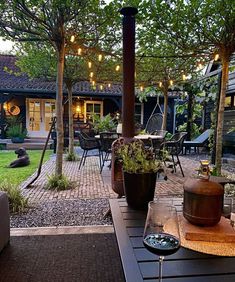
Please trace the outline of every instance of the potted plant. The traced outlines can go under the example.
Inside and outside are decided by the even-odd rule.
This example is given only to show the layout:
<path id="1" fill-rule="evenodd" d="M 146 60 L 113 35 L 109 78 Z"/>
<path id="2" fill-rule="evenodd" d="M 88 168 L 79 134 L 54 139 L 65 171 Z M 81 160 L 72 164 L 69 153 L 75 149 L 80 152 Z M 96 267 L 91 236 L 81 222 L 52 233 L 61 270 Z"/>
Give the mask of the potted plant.
<path id="1" fill-rule="evenodd" d="M 93 125 L 94 129 L 97 133 L 104 132 L 110 132 L 115 131 L 116 127 L 116 125 L 113 119 L 109 113 L 108 115 L 101 117 L 97 115 L 94 115 L 93 120 Z"/>
<path id="2" fill-rule="evenodd" d="M 27 129 L 23 129 L 21 124 L 14 124 L 10 126 L 7 130 L 7 135 L 10 139 L 11 138 L 12 143 L 23 143 L 25 138 L 27 135 Z"/>
<path id="3" fill-rule="evenodd" d="M 127 202 L 129 206 L 135 209 L 146 209 L 149 201 L 153 200 L 155 191 L 156 178 L 157 174 L 164 171 L 161 161 L 156 159 L 152 148 L 146 148 L 141 140 L 133 140 L 132 142 L 124 144 L 124 142 L 117 150 L 117 154 L 119 161 L 122 165 L 123 173 L 123 178 L 124 190 Z"/>

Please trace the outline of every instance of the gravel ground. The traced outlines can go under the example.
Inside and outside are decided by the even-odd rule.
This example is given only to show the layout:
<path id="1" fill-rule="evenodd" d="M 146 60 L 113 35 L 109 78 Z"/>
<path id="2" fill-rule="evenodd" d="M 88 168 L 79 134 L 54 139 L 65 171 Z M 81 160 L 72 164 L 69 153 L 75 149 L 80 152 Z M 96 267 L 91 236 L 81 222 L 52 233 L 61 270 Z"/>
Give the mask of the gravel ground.
<path id="1" fill-rule="evenodd" d="M 35 227 L 58 226 L 73 226 L 96 225 L 112 225 L 112 221 L 111 216 L 107 216 L 104 218 L 106 212 L 108 211 L 109 207 L 108 199 L 103 199 L 85 200 L 79 199 L 81 200 L 63 200 L 51 201 L 39 203 L 35 206 L 29 208 L 27 212 L 20 214 L 11 215 L 11 227 L 23 228 L 28 227 Z"/>

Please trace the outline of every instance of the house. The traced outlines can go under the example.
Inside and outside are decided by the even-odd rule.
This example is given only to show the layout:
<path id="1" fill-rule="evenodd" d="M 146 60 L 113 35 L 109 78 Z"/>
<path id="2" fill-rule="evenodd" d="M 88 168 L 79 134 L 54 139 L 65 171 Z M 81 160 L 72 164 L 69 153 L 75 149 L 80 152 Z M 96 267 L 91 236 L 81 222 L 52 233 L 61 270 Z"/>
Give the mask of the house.
<path id="1" fill-rule="evenodd" d="M 0 55 L 0 119 L 1 137 L 4 138 L 5 118 L 7 116 L 13 115 L 21 117 L 24 125 L 27 129 L 29 137 L 46 137 L 49 130 L 51 120 L 55 113 L 56 85 L 55 81 L 51 81 L 43 79 L 31 79 L 25 74 L 20 72 L 19 68 L 15 65 L 16 61 L 16 57 L 12 55 Z M 121 111 L 122 105 L 122 87 L 120 84 L 106 85 L 99 85 L 93 86 L 86 81 L 76 83 L 73 89 L 73 109 L 74 123 L 85 122 L 91 119 L 92 115 L 96 114 L 100 116 L 106 115 L 109 113 L 114 114 Z M 156 103 L 156 97 L 149 96 L 147 102 L 141 103 L 136 97 L 135 112 L 135 120 L 144 126 L 155 108 L 155 112 L 159 112 L 159 108 L 155 107 Z M 172 133 L 175 113 L 174 110 L 174 100 L 178 95 L 177 91 L 169 93 L 168 116 L 168 121 L 167 128 Z M 68 114 L 67 91 L 64 85 L 64 120 L 68 120 Z M 160 106 L 163 110 L 163 97 L 160 97 Z"/>

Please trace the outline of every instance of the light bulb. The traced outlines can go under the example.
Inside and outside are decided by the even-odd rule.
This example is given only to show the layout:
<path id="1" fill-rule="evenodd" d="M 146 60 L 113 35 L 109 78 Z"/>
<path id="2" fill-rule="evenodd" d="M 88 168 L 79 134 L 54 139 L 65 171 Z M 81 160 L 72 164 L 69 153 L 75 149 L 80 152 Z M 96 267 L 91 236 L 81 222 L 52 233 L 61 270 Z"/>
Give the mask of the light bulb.
<path id="1" fill-rule="evenodd" d="M 79 47 L 77 53 L 78 51 L 78 55 L 81 55 L 82 51 L 81 47 L 80 49 Z"/>
<path id="2" fill-rule="evenodd" d="M 90 77 L 93 78 L 94 76 L 94 72 L 90 72 Z"/>
<path id="3" fill-rule="evenodd" d="M 219 53 L 215 54 L 214 60 L 217 61 L 219 58 L 219 54 L 217 54 Z"/>
<path id="4" fill-rule="evenodd" d="M 95 86 L 95 81 L 92 81 L 92 86 Z"/>
<path id="5" fill-rule="evenodd" d="M 103 90 L 103 85 L 100 85 L 100 90 Z"/>
<path id="6" fill-rule="evenodd" d="M 89 61 L 88 64 L 88 68 L 91 68 L 92 66 L 92 62 Z"/>
<path id="7" fill-rule="evenodd" d="M 173 84 L 173 80 L 170 80 L 169 83 L 172 87 Z"/>
<path id="8" fill-rule="evenodd" d="M 159 82 L 159 87 L 162 87 L 162 82 Z"/>
<path id="9" fill-rule="evenodd" d="M 186 75 L 184 74 L 183 73 L 182 78 L 185 82 L 186 78 Z"/>
<path id="10" fill-rule="evenodd" d="M 140 90 L 143 91 L 144 89 L 144 87 L 142 86 L 140 86 Z"/>
<path id="11" fill-rule="evenodd" d="M 70 39 L 71 42 L 73 43 L 75 40 L 75 36 L 73 34 Z"/>
<path id="12" fill-rule="evenodd" d="M 98 57 L 98 61 L 101 61 L 103 56 L 101 55 L 103 54 L 99 54 Z"/>
<path id="13" fill-rule="evenodd" d="M 111 87 L 111 83 L 108 83 L 108 87 L 110 88 Z"/>
<path id="14" fill-rule="evenodd" d="M 120 69 L 120 65 L 117 65 L 115 69 L 117 71 L 121 70 Z"/>

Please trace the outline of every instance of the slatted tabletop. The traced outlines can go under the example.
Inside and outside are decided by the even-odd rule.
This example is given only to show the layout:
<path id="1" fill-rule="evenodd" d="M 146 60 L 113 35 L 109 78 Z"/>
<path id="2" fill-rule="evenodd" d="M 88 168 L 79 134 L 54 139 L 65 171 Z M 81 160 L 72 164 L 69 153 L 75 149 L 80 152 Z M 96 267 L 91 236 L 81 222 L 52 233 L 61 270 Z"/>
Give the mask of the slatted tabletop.
<path id="1" fill-rule="evenodd" d="M 119 250 L 125 276 L 127 282 L 137 282 L 141 281 L 156 282 L 158 277 L 158 257 L 144 248 L 142 241 L 146 212 L 142 211 L 135 211 L 128 207 L 124 198 L 120 199 L 110 199 L 110 204 Z M 163 265 L 163 282 L 222 282 L 235 281 L 235 257 L 221 257 L 200 253 L 181 247 L 179 251 L 170 256 L 166 256 Z M 178 210 L 182 210 L 182 198 L 170 199 Z M 164 200 L 169 201 L 169 197 Z"/>

